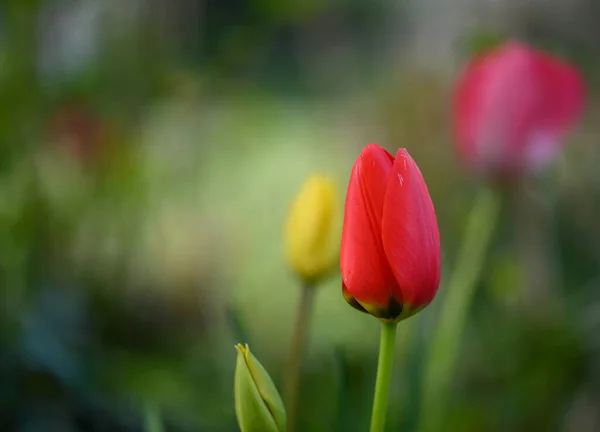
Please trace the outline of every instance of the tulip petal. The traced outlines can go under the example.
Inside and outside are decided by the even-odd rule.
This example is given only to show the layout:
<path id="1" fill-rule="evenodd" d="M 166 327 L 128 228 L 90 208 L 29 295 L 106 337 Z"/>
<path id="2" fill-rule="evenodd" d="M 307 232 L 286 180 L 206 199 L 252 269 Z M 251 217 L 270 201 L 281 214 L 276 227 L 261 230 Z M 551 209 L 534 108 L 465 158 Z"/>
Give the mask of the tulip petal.
<path id="1" fill-rule="evenodd" d="M 535 120 L 535 116 L 542 102 L 538 79 L 533 73 L 533 67 L 530 51 L 520 44 L 511 43 L 473 62 L 465 72 L 457 87 L 455 113 L 458 138 L 463 151 L 471 164 L 484 171 L 508 171 L 517 169 L 520 164 L 519 151 L 528 132 L 528 128 Z"/>
<path id="2" fill-rule="evenodd" d="M 354 308 L 359 311 L 365 313 L 369 313 L 350 293 L 344 283 L 342 281 L 342 294 L 347 303 Z"/>
<path id="3" fill-rule="evenodd" d="M 469 64 L 461 76 L 457 83 L 454 99 L 453 114 L 454 133 L 459 149 L 469 164 L 475 166 L 479 163 L 476 154 L 476 127 L 478 119 L 480 96 L 481 89 L 486 77 L 486 58 L 484 57 L 474 61 Z"/>
<path id="4" fill-rule="evenodd" d="M 374 307 L 386 307 L 396 283 L 384 253 L 381 232 L 381 225 L 386 189 L 394 158 L 385 150 L 376 144 L 370 144 L 363 150 L 354 165 L 349 183 L 346 200 L 340 255 L 340 264 L 343 283 L 350 295 L 366 309 Z"/>
<path id="5" fill-rule="evenodd" d="M 533 72 L 539 79 L 539 84 L 543 99 L 539 107 L 537 127 L 530 132 L 528 143 L 524 156 L 524 163 L 533 167 L 543 166 L 550 162 L 559 151 L 561 142 L 564 136 L 573 126 L 582 114 L 585 98 L 585 88 L 582 77 L 576 68 L 562 61 L 555 59 L 544 53 L 536 53 Z"/>
<path id="6" fill-rule="evenodd" d="M 532 169 L 542 167 L 553 160 L 560 149 L 561 140 L 581 114 L 584 100 L 584 88 L 582 78 L 574 67 L 545 53 L 538 52 L 522 43 L 512 42 L 504 45 L 498 49 L 471 62 L 458 81 L 454 102 L 454 127 L 459 149 L 469 164 L 482 171 L 503 172 Z"/>
<path id="7" fill-rule="evenodd" d="M 335 235 L 338 216 L 337 190 L 333 180 L 322 174 L 313 174 L 305 183 L 295 198 L 290 208 L 285 226 L 285 249 L 287 262 L 305 284 L 312 285 L 327 274 L 338 259 L 339 235 Z"/>
<path id="8" fill-rule="evenodd" d="M 389 263 L 398 285 L 393 297 L 407 309 L 404 313 L 421 309 L 433 300 L 440 282 L 440 240 L 438 226 L 434 208 L 426 184 L 418 167 L 405 149 L 400 149 L 397 153 L 387 188 L 383 209 L 382 230 L 383 246 Z"/>

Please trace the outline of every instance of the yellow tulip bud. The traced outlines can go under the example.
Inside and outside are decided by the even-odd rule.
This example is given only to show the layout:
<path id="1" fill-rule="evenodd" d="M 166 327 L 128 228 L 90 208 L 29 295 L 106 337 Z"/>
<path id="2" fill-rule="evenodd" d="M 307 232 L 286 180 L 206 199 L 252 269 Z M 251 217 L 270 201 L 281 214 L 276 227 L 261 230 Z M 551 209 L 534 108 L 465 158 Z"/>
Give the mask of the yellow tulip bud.
<path id="1" fill-rule="evenodd" d="M 285 228 L 286 257 L 289 265 L 307 284 L 312 284 L 322 277 L 333 268 L 338 261 L 339 253 L 339 211 L 337 197 L 337 190 L 333 180 L 323 174 L 313 174 L 306 182 L 296 196 L 290 208 Z"/>
<path id="2" fill-rule="evenodd" d="M 236 347 L 238 353 L 234 385 L 235 407 L 238 423 L 242 432 L 286 432 L 286 412 L 281 398 L 268 373 L 256 358 L 250 351 L 248 345 L 243 346 L 239 343 Z"/>

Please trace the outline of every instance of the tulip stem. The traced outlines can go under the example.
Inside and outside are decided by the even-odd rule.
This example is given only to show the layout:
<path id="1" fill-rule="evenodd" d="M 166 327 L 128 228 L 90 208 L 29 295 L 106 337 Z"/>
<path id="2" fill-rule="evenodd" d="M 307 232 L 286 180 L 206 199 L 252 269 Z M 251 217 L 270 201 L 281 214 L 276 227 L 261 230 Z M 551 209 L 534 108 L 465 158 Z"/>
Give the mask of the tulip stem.
<path id="1" fill-rule="evenodd" d="M 314 287 L 305 284 L 302 289 L 301 298 L 298 307 L 297 315 L 290 348 L 286 374 L 285 379 L 285 402 L 287 414 L 288 432 L 294 432 L 297 427 L 297 417 L 301 367 L 303 354 L 307 343 L 309 326 L 314 294 Z"/>
<path id="2" fill-rule="evenodd" d="M 395 340 L 397 327 L 397 323 L 381 322 L 380 344 L 376 383 L 370 429 L 371 432 L 383 432 L 385 427 L 389 390 L 392 372 L 395 347 Z"/>
<path id="3" fill-rule="evenodd" d="M 157 407 L 151 404 L 147 404 L 145 410 L 145 429 L 144 427 L 145 432 L 162 432 L 164 430 L 160 413 Z"/>
<path id="4" fill-rule="evenodd" d="M 461 336 L 465 327 L 470 307 L 484 262 L 485 253 L 488 248 L 496 223 L 500 209 L 501 197 L 497 190 L 486 188 L 480 192 L 470 213 L 466 230 L 453 273 L 446 289 L 446 295 L 442 302 L 438 321 L 434 330 L 424 369 L 422 396 L 422 403 L 420 409 L 420 432 L 436 432 L 441 430 L 444 417 L 445 403 L 448 399 L 449 389 L 454 371 L 454 366 L 459 352 Z"/>

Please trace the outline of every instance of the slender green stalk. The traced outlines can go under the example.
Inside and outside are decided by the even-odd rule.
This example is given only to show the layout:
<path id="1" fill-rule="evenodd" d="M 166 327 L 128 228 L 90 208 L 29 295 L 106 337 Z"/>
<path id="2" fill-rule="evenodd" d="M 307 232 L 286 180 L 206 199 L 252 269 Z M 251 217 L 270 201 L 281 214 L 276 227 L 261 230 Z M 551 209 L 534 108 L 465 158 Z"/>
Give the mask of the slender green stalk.
<path id="1" fill-rule="evenodd" d="M 163 432 L 164 430 L 159 410 L 156 406 L 151 404 L 147 404 L 145 410 L 145 426 L 144 428 L 145 432 Z"/>
<path id="2" fill-rule="evenodd" d="M 376 383 L 373 406 L 370 432 L 383 432 L 385 427 L 386 416 L 388 401 L 388 397 L 393 365 L 395 342 L 397 323 L 390 323 L 382 322 L 380 337 L 380 345 Z"/>
<path id="3" fill-rule="evenodd" d="M 348 415 L 350 410 L 348 400 L 348 377 L 349 373 L 347 360 L 345 352 L 341 346 L 336 346 L 334 349 L 334 361 L 337 378 L 337 425 L 336 430 L 339 432 L 344 432 L 348 430 L 348 426 L 351 415 Z"/>
<path id="4" fill-rule="evenodd" d="M 445 407 L 459 349 L 461 337 L 467 321 L 467 317 L 484 261 L 485 255 L 496 224 L 500 207 L 501 195 L 492 189 L 484 189 L 479 194 L 469 216 L 466 230 L 453 273 L 446 289 L 447 294 L 443 300 L 437 325 L 432 336 L 424 371 L 419 429 L 420 432 L 441 432 Z"/>
<path id="5" fill-rule="evenodd" d="M 297 417 L 300 381 L 302 359 L 308 337 L 308 331 L 313 302 L 314 292 L 314 287 L 306 285 L 303 287 L 292 338 L 284 383 L 285 387 L 284 392 L 285 398 L 284 398 L 287 414 L 288 432 L 294 432 L 297 427 Z"/>

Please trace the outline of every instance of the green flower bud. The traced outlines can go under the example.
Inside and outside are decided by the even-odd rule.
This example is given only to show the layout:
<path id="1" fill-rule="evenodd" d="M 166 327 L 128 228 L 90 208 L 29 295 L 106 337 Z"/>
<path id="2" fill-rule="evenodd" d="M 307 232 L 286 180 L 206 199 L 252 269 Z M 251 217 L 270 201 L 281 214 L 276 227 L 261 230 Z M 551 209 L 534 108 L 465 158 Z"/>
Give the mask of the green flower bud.
<path id="1" fill-rule="evenodd" d="M 281 398 L 268 373 L 250 351 L 248 345 L 243 346 L 239 343 L 236 347 L 238 354 L 235 375 L 234 393 L 235 399 L 235 406 L 238 423 L 242 432 L 286 432 L 286 412 Z"/>

